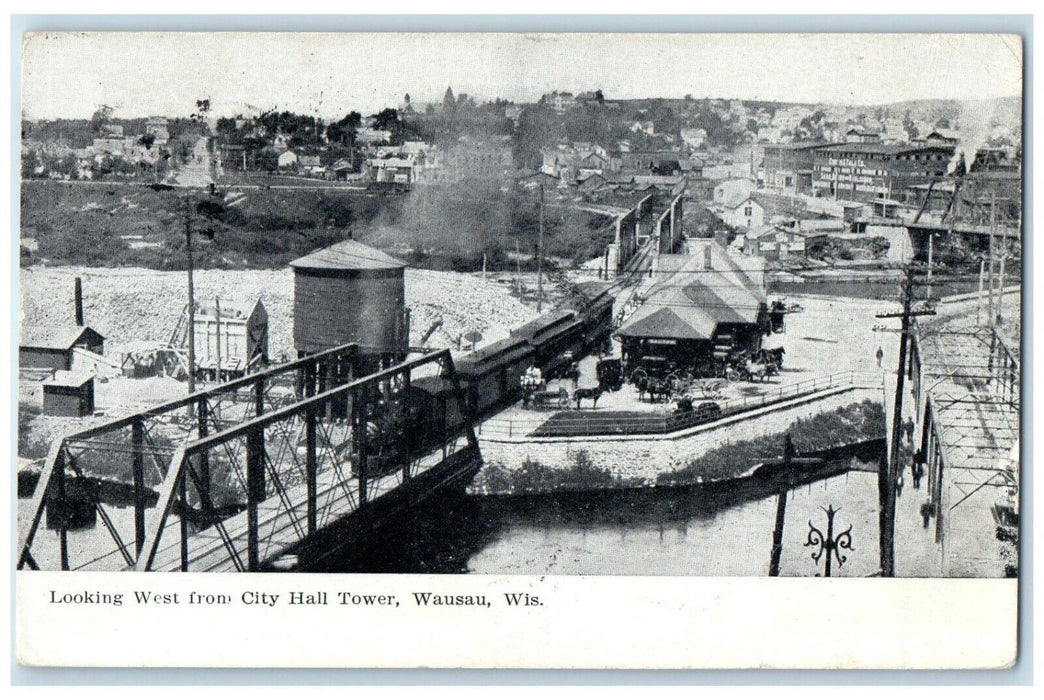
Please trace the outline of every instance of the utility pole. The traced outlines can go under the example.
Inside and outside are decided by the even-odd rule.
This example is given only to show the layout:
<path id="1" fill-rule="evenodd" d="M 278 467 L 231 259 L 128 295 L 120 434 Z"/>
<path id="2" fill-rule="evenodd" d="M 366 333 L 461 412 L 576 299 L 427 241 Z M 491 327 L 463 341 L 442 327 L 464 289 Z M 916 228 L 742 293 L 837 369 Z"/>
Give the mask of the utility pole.
<path id="1" fill-rule="evenodd" d="M 981 323 L 982 307 L 985 272 L 985 257 L 981 257 L 980 259 L 978 287 L 978 292 L 976 300 L 976 325 L 980 327 Z"/>
<path id="2" fill-rule="evenodd" d="M 888 461 L 879 472 L 879 497 L 882 513 L 880 539 L 880 560 L 882 577 L 894 577 L 894 534 L 897 480 L 901 470 L 899 462 L 902 422 L 902 414 L 907 348 L 910 332 L 910 321 L 912 317 L 935 314 L 935 310 L 927 309 L 916 311 L 912 309 L 915 267 L 910 266 L 903 284 L 902 295 L 903 309 L 901 313 L 877 314 L 876 318 L 901 318 L 899 355 L 893 411 L 891 438 L 891 449 Z"/>
<path id="3" fill-rule="evenodd" d="M 221 360 L 221 320 L 220 299 L 215 296 L 215 316 L 216 336 L 215 341 L 216 363 L 216 376 L 215 378 L 218 383 L 222 383 L 221 374 L 222 365 Z"/>
<path id="4" fill-rule="evenodd" d="M 927 274 L 928 280 L 928 284 L 926 292 L 929 299 L 931 298 L 932 289 L 931 284 L 933 260 L 933 242 L 935 235 L 933 232 L 929 231 L 928 236 L 928 262 L 927 260 L 928 268 Z"/>
<path id="5" fill-rule="evenodd" d="M 777 495 L 777 507 L 773 532 L 773 543 L 770 558 L 769 577 L 779 577 L 780 571 L 787 500 L 788 490 L 784 485 Z M 784 440 L 783 469 L 785 474 L 790 474 L 794 452 L 792 439 L 790 433 L 786 433 Z"/>
<path id="6" fill-rule="evenodd" d="M 544 231 L 544 188 L 543 181 L 541 178 L 540 189 L 539 221 L 537 268 L 538 277 L 537 280 L 537 311 L 539 314 L 542 310 L 543 293 L 542 280 L 543 243 Z"/>
<path id="7" fill-rule="evenodd" d="M 1000 256 L 999 285 L 998 290 L 997 301 L 996 324 L 1001 325 L 1003 321 L 1003 316 L 1002 312 L 1005 276 L 1005 265 L 1007 254 L 1007 247 L 1006 242 L 1002 236 L 1000 242 L 1001 251 Z"/>
<path id="8" fill-rule="evenodd" d="M 191 198 L 186 198 L 185 225 L 186 246 L 188 267 L 187 272 L 188 305 L 187 309 L 188 317 L 187 335 L 188 345 L 188 394 L 194 393 L 195 387 L 194 373 L 195 369 L 195 329 L 194 325 L 195 319 L 194 299 L 193 258 L 191 221 L 191 209 L 192 205 Z"/>
<path id="9" fill-rule="evenodd" d="M 524 301 L 522 293 L 521 280 L 521 266 L 520 262 L 521 258 L 519 238 L 516 237 L 516 265 L 515 286 L 520 300 Z"/>
<path id="10" fill-rule="evenodd" d="M 995 244 L 994 239 L 996 220 L 996 209 L 995 194 L 991 194 L 989 241 L 988 259 L 989 261 L 987 277 L 988 297 L 988 306 L 987 321 L 989 325 L 993 325 L 995 316 L 994 308 L 994 275 L 995 253 Z"/>

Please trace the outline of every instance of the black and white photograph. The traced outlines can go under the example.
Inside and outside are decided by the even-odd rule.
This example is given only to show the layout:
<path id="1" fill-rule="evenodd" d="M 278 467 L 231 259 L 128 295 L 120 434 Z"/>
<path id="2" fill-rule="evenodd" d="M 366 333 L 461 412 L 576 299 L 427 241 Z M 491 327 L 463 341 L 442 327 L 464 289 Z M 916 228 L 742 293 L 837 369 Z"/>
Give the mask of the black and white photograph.
<path id="1" fill-rule="evenodd" d="M 40 34 L 25 40 L 21 156 L 18 566 L 41 569 L 827 576 L 1008 577 L 1018 575 L 1021 114 L 1021 43 L 1004 36 L 667 36 L 664 52 L 690 55 L 659 80 L 664 93 L 634 94 L 637 74 L 597 72 L 605 83 L 556 83 L 540 67 L 614 43 L 613 55 L 648 50 L 635 36 Z M 810 76 L 789 101 L 750 98 L 766 88 L 702 76 L 702 52 L 771 52 L 853 54 L 857 48 L 892 72 L 896 58 L 981 61 L 980 74 L 950 73 L 943 85 L 888 85 L 868 66 L 832 65 L 838 76 Z M 356 84 L 324 74 L 315 52 L 354 61 L 412 54 L 395 85 L 374 74 Z M 458 51 L 481 60 L 445 86 L 425 57 Z M 252 62 L 262 49 L 289 57 L 278 76 Z M 148 59 L 177 52 L 189 59 L 179 67 Z M 129 61 L 156 68 L 126 73 Z"/>
<path id="2" fill-rule="evenodd" d="M 301 574 L 994 579 L 1019 577 L 1023 186 L 1023 49 L 1021 36 L 996 34 L 796 34 L 31 32 L 22 37 L 18 245 L 17 537 L 12 566 L 23 572 L 269 572 L 276 579 Z M 408 605 L 471 605 L 483 602 L 429 592 Z"/>

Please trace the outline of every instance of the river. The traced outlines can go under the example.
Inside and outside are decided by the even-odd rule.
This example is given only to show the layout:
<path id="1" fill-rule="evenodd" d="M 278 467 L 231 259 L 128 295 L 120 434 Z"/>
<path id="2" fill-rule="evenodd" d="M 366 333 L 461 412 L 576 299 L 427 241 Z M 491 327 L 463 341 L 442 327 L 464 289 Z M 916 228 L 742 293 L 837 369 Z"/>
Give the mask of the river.
<path id="1" fill-rule="evenodd" d="M 769 487 L 749 482 L 712 486 L 512 497 L 447 496 L 418 508 L 410 516 L 380 530 L 367 541 L 305 566 L 305 570 L 329 572 L 623 575 L 767 576 L 778 497 Z M 784 576 L 814 576 L 824 568 L 822 558 L 817 565 L 806 545 L 810 521 L 825 533 L 827 516 L 822 509 L 830 505 L 839 510 L 835 517 L 835 534 L 851 526 L 852 550 L 842 552 L 848 558 L 840 568 L 834 560 L 833 576 L 869 576 L 878 569 L 877 475 L 864 471 L 850 471 L 788 490 L 780 573 Z"/>
<path id="2" fill-rule="evenodd" d="M 300 552 L 299 567 L 305 571 L 336 573 L 456 573 L 501 574 L 765 576 L 768 572 L 779 487 L 752 479 L 715 485 L 502 497 L 477 496 L 456 492 L 432 497 L 405 516 L 395 515 L 366 539 L 332 552 L 329 544 L 341 541 L 335 525 L 313 551 L 324 551 L 323 559 L 309 558 L 307 550 Z M 877 475 L 860 469 L 838 473 L 859 463 L 854 459 L 831 462 L 825 468 L 835 475 L 788 489 L 780 573 L 784 576 L 813 576 L 822 571 L 823 560 L 816 564 L 806 543 L 810 522 L 826 533 L 827 515 L 822 509 L 831 505 L 836 509 L 835 534 L 851 526 L 852 551 L 842 552 L 848 558 L 840 568 L 834 561 L 833 576 L 869 576 L 878 569 Z M 70 546 L 79 565 L 113 548 L 101 526 L 69 532 Z M 54 532 L 41 526 L 33 554 L 44 568 L 57 568 L 57 539 Z M 133 531 L 132 508 L 109 508 L 111 518 L 123 532 Z M 20 526 L 24 528 L 28 499 L 20 499 Z M 115 552 L 107 558 L 114 567 L 123 567 Z"/>

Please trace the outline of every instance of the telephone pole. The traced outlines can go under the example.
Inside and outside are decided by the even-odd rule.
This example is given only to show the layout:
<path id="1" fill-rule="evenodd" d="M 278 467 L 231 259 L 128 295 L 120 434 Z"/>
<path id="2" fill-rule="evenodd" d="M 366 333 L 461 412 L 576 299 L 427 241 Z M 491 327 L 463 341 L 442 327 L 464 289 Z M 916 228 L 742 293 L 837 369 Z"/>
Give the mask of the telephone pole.
<path id="1" fill-rule="evenodd" d="M 891 449 L 887 463 L 879 471 L 878 483 L 881 512 L 880 543 L 880 560 L 882 576 L 893 577 L 895 572 L 894 551 L 894 535 L 897 480 L 902 469 L 899 461 L 901 437 L 904 383 L 906 371 L 908 338 L 910 334 L 910 319 L 917 316 L 934 315 L 935 311 L 931 309 L 912 310 L 914 288 L 920 284 L 914 280 L 914 275 L 917 270 L 916 266 L 910 266 L 903 284 L 902 293 L 903 310 L 899 313 L 878 314 L 876 318 L 901 318 L 899 355 L 893 411 L 891 438 Z"/>
<path id="2" fill-rule="evenodd" d="M 187 262 L 187 293 L 188 297 L 187 316 L 188 372 L 188 394 L 194 393 L 195 385 L 195 326 L 194 291 L 193 266 L 194 267 L 192 244 L 191 218 L 192 204 L 191 198 L 186 198 L 185 227 Z"/>
<path id="3" fill-rule="evenodd" d="M 542 309 L 543 294 L 542 277 L 543 244 L 544 232 L 544 188 L 543 181 L 541 178 L 540 189 L 539 220 L 538 249 L 537 258 L 537 271 L 538 275 L 537 282 L 537 312 L 540 313 Z"/>

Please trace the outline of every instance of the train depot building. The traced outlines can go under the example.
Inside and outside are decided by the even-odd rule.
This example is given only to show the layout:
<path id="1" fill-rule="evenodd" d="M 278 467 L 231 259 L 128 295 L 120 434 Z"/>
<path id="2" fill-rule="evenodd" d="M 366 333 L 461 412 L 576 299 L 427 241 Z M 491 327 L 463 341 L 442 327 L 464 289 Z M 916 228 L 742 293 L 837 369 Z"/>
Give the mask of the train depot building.
<path id="1" fill-rule="evenodd" d="M 658 257 L 655 273 L 660 277 L 650 289 L 641 305 L 622 324 L 615 334 L 620 339 L 623 358 L 628 368 L 639 367 L 657 373 L 670 371 L 675 368 L 694 369 L 705 375 L 716 362 L 736 352 L 753 353 L 759 350 L 767 325 L 767 307 L 762 260 L 751 257 L 743 258 L 743 267 L 716 241 L 689 240 L 690 255 L 662 255 Z"/>

